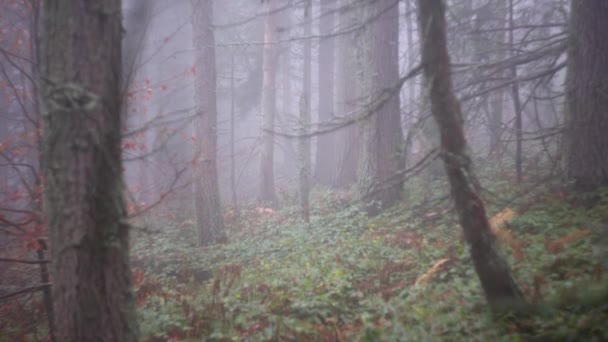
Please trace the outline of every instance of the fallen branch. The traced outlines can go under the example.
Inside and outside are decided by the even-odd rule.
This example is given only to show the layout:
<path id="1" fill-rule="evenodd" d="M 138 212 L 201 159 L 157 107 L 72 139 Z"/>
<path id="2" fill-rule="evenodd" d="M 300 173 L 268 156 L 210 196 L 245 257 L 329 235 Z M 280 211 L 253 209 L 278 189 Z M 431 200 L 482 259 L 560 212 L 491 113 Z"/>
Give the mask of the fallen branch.
<path id="1" fill-rule="evenodd" d="M 445 270 L 446 270 L 447 266 L 451 259 L 449 258 L 445 258 L 438 261 L 424 274 L 417 279 L 414 286 L 419 286 L 428 284 L 432 279 L 436 277 L 436 275 Z"/>
<path id="2" fill-rule="evenodd" d="M 502 244 L 507 245 L 512 249 L 514 257 L 518 263 L 524 260 L 524 256 L 523 249 L 520 243 L 514 235 L 507 227 L 508 223 L 514 219 L 517 214 L 511 208 L 507 208 L 493 216 L 490 220 L 490 225 L 492 233 L 496 236 L 497 240 Z"/>

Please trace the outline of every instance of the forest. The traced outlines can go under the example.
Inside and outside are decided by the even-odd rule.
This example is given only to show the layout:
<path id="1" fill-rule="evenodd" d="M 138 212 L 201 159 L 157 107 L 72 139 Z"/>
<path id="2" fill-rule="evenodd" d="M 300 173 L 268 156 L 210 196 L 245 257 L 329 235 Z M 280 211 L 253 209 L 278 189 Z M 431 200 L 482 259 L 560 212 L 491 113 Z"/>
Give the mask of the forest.
<path id="1" fill-rule="evenodd" d="M 73 342 L 282 341 L 608 341 L 608 0 L 0 0 L 0 342 L 25 341 Z"/>

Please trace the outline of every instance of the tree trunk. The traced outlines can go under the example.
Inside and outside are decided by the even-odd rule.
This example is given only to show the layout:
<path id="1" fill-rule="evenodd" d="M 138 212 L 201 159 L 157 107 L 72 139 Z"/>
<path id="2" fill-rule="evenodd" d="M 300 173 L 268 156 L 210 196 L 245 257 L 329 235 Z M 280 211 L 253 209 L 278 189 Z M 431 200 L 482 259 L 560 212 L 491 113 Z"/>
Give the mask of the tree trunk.
<path id="1" fill-rule="evenodd" d="M 40 61 L 41 75 L 39 82 L 44 129 L 43 172 L 45 184 L 45 207 L 50 232 L 54 305 L 58 341 L 138 341 L 138 335 L 129 261 L 129 229 L 123 195 L 121 152 L 121 30 L 121 1 L 45 0 L 42 4 Z"/>
<path id="2" fill-rule="evenodd" d="M 281 108 L 280 115 L 277 115 L 277 120 L 282 129 L 289 130 L 297 127 L 293 124 L 297 124 L 297 116 L 292 111 L 292 105 L 294 104 L 292 90 L 292 72 L 294 71 L 292 65 L 292 42 L 287 41 L 282 47 L 281 65 L 282 85 Z M 293 179 L 297 178 L 298 170 L 298 160 L 297 143 L 292 139 L 283 139 L 282 143 L 283 151 L 283 170 L 286 179 Z M 287 33 L 292 26 L 291 12 L 283 13 L 282 20 L 284 27 L 288 28 Z M 291 8 L 293 0 L 288 0 L 287 4 Z M 286 33 L 284 38 L 288 38 Z"/>
<path id="3" fill-rule="evenodd" d="M 441 139 L 441 154 L 450 185 L 453 199 L 466 240 L 469 244 L 473 262 L 488 301 L 493 307 L 506 302 L 522 300 L 522 294 L 512 278 L 509 266 L 499 253 L 494 236 L 491 232 L 484 205 L 478 192 L 478 181 L 474 173 L 463 128 L 463 117 L 460 104 L 454 94 L 451 77 L 450 60 L 447 49 L 445 10 L 442 0 L 418 0 L 420 27 L 427 28 L 419 33 L 422 44 L 422 59 L 425 77 L 429 85 L 432 114 L 439 127 Z"/>
<path id="4" fill-rule="evenodd" d="M 195 126 L 198 137 L 195 142 L 195 171 L 194 176 L 195 192 L 195 203 L 199 241 L 199 245 L 204 246 L 225 241 L 226 238 L 223 225 L 218 182 L 217 165 L 217 120 L 215 42 L 213 30 L 213 0 L 199 0 L 193 3 L 193 31 L 194 47 L 196 51 L 196 63 L 198 71 L 195 78 L 195 90 L 196 112 Z"/>
<path id="5" fill-rule="evenodd" d="M 522 165 L 523 163 L 523 154 L 522 145 L 523 141 L 522 114 L 522 107 L 520 97 L 519 86 L 519 82 L 513 82 L 511 89 L 512 93 L 513 106 L 515 114 L 515 125 L 516 147 L 515 163 L 516 165 L 516 178 L 518 183 L 521 183 L 523 175 Z M 514 19 L 514 7 L 513 0 L 509 0 L 509 46 L 511 50 L 511 55 L 513 58 L 516 54 L 516 49 L 514 43 L 514 32 L 515 28 Z M 517 80 L 517 65 L 513 64 L 511 71 L 512 80 Z"/>
<path id="6" fill-rule="evenodd" d="M 230 174 L 230 181 L 231 197 L 232 209 L 237 213 L 239 212 L 238 207 L 237 199 L 236 178 L 236 166 L 235 143 L 235 118 L 236 114 L 235 73 L 235 59 L 233 54 L 231 57 L 230 95 L 230 159 L 231 163 Z"/>
<path id="7" fill-rule="evenodd" d="M 352 116 L 355 109 L 356 96 L 356 80 L 355 37 L 353 33 L 347 32 L 340 35 L 338 39 L 339 46 L 336 50 L 336 90 L 335 105 L 336 115 L 344 119 L 348 119 Z M 357 124 L 352 124 L 339 131 L 336 140 L 336 156 L 337 164 L 334 173 L 332 183 L 339 188 L 345 189 L 355 184 L 357 177 L 357 166 L 359 162 L 360 140 L 359 128 Z M 339 16 L 339 27 L 343 30 L 357 23 L 356 12 L 351 9 L 347 9 L 353 0 L 341 0 L 339 5 L 343 10 Z"/>
<path id="8" fill-rule="evenodd" d="M 414 0 L 405 0 L 405 12 L 407 47 L 408 70 L 412 70 L 416 66 L 417 52 L 415 49 L 414 34 L 415 27 L 416 23 L 416 15 L 413 3 Z M 408 82 L 409 95 L 409 99 L 410 104 L 416 103 L 418 100 L 416 93 L 416 77 L 412 81 Z"/>
<path id="9" fill-rule="evenodd" d="M 277 43 L 277 13 L 271 13 L 276 6 L 276 0 L 269 0 L 265 2 L 268 13 L 265 22 L 264 46 L 263 57 L 263 82 L 261 107 L 262 113 L 262 145 L 260 163 L 260 187 L 259 200 L 265 202 L 272 204 L 276 203 L 276 198 L 274 174 L 274 143 L 275 137 L 274 133 L 276 104 L 276 66 L 278 62 L 279 52 Z"/>
<path id="10" fill-rule="evenodd" d="M 321 12 L 319 20 L 319 32 L 320 36 L 319 55 L 319 122 L 328 122 L 334 118 L 334 47 L 335 37 L 329 36 L 334 30 L 334 12 L 336 8 L 336 0 L 320 0 L 321 8 Z M 326 186 L 332 185 L 334 171 L 336 167 L 335 148 L 335 134 L 321 134 L 317 139 L 317 148 L 315 168 L 315 180 L 320 184 Z"/>
<path id="11" fill-rule="evenodd" d="M 299 139 L 299 157 L 300 161 L 299 174 L 299 188 L 302 216 L 305 222 L 309 222 L 310 218 L 310 207 L 309 203 L 310 183 L 311 158 L 310 154 L 310 138 L 305 136 L 309 131 L 311 116 L 311 84 L 312 48 L 311 39 L 305 39 L 303 46 L 303 72 L 302 95 L 300 105 L 300 114 L 299 123 L 301 136 Z M 304 33 L 305 37 L 310 37 L 312 33 L 311 13 L 312 7 L 312 0 L 305 0 L 304 5 Z"/>
<path id="12" fill-rule="evenodd" d="M 399 58 L 398 54 L 399 40 L 399 18 L 398 3 L 393 0 L 378 0 L 368 4 L 369 12 L 366 18 L 378 17 L 366 27 L 365 41 L 361 43 L 363 50 L 362 54 L 365 70 L 364 92 L 367 96 L 367 103 L 373 103 L 377 101 L 384 101 L 378 110 L 369 117 L 364 124 L 363 133 L 363 145 L 362 158 L 360 164 L 358 184 L 360 194 L 365 204 L 368 214 L 372 216 L 378 214 L 381 210 L 392 206 L 400 200 L 404 180 L 397 174 L 403 167 L 402 149 L 403 145 L 403 134 L 401 126 L 400 101 L 398 85 L 399 75 Z"/>
<path id="13" fill-rule="evenodd" d="M 604 0 L 573 0 L 571 5 L 569 62 L 567 80 L 567 130 L 566 134 L 567 144 L 566 166 L 569 179 L 573 181 L 578 189 L 585 191 L 608 185 L 608 41 L 605 36 L 608 31 L 608 2 Z"/>

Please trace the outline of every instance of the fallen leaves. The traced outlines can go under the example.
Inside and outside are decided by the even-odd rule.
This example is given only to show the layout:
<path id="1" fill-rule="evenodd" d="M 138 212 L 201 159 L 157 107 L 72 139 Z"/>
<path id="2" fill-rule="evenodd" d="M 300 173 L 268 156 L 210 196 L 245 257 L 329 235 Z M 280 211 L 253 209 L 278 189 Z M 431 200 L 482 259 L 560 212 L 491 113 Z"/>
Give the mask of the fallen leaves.
<path id="1" fill-rule="evenodd" d="M 570 244 L 583 239 L 593 233 L 589 230 L 577 230 L 557 240 L 553 241 L 547 238 L 545 240 L 545 246 L 546 250 L 552 253 L 558 253 L 564 251 L 567 244 Z"/>

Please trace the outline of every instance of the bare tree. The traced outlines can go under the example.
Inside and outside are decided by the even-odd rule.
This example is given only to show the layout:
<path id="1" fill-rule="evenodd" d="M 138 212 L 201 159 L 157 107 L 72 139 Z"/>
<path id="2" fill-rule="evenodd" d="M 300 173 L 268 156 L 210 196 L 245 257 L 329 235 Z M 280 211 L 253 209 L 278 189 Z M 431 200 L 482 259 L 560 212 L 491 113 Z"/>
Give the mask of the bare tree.
<path id="1" fill-rule="evenodd" d="M 422 60 L 425 77 L 429 85 L 429 92 L 431 104 L 431 111 L 440 131 L 441 141 L 441 154 L 450 185 L 453 199 L 466 240 L 469 244 L 474 266 L 490 305 L 495 306 L 506 302 L 522 300 L 523 295 L 512 278 L 509 266 L 500 254 L 490 227 L 483 202 L 478 192 L 479 186 L 469 154 L 463 127 L 463 116 L 459 102 L 454 94 L 451 77 L 450 60 L 447 48 L 445 10 L 443 0 L 418 0 L 420 27 L 425 28 L 419 32 L 422 45 Z"/>
<path id="2" fill-rule="evenodd" d="M 213 0 L 198 0 L 193 3 L 193 32 L 194 46 L 196 50 L 196 65 L 200 66 L 195 79 L 196 118 L 195 125 L 198 136 L 196 143 L 194 183 L 195 187 L 195 203 L 197 222 L 197 227 L 199 234 L 199 245 L 203 246 L 223 242 L 226 238 L 223 225 L 217 171 L 217 131 L 216 76 L 215 39 L 213 29 Z"/>
<path id="3" fill-rule="evenodd" d="M 57 332 L 59 341 L 138 341 L 138 334 L 129 260 L 129 232 L 123 195 L 121 152 L 121 30 L 121 0 L 94 1 L 66 0 L 49 0 L 42 2 L 40 68 L 41 111 L 44 123 L 43 173 L 45 184 L 45 208 L 49 227 L 52 252 L 53 291 Z"/>

